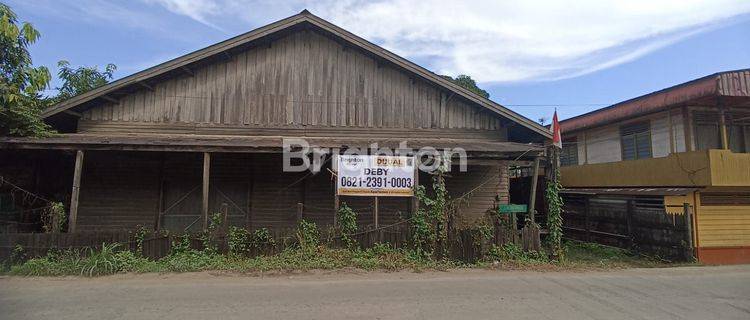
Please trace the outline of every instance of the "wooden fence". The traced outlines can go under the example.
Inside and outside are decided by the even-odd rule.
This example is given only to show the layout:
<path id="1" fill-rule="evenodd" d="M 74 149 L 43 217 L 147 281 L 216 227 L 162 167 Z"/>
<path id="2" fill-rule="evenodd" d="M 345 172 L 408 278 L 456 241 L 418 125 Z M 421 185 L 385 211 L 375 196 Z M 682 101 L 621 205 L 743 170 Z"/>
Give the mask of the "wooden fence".
<path id="1" fill-rule="evenodd" d="M 50 250 L 73 249 L 83 250 L 100 248 L 104 244 L 119 243 L 123 248 L 135 251 L 137 247 L 137 237 L 135 231 L 108 231 L 102 232 L 54 233 L 16 233 L 0 234 L 0 261 L 24 259 L 46 255 Z M 471 262 L 480 259 L 491 244 L 500 245 L 507 243 L 515 243 L 527 250 L 540 250 L 538 228 L 527 227 L 521 230 L 516 230 L 504 224 L 496 223 L 491 239 L 483 239 L 476 230 L 461 230 L 451 234 L 449 241 L 450 255 L 454 258 Z M 387 244 L 395 248 L 406 248 L 411 242 L 411 231 L 406 224 L 398 224 L 376 229 L 370 226 L 351 236 L 365 249 L 380 243 Z M 182 234 L 152 234 L 145 234 L 141 252 L 146 258 L 159 259 L 170 254 L 173 243 L 181 240 Z M 277 253 L 286 248 L 297 243 L 296 229 L 288 228 L 286 229 L 269 229 L 270 234 L 277 245 L 253 250 L 249 253 L 252 256 Z M 226 235 L 221 232 L 215 236 L 215 243 L 221 252 L 228 252 L 228 245 Z M 328 231 L 322 231 L 321 240 L 339 247 L 343 246 L 339 238 L 330 236 Z M 200 249 L 202 244 L 197 235 L 191 236 L 191 248 Z"/>
<path id="2" fill-rule="evenodd" d="M 688 205 L 666 209 L 660 199 L 638 198 L 623 199 L 609 198 L 599 198 L 584 196 L 570 196 L 564 198 L 565 205 L 563 213 L 564 233 L 566 237 L 579 240 L 595 242 L 608 245 L 631 249 L 638 252 L 655 255 L 668 259 L 691 260 L 693 256 L 691 214 L 692 208 Z"/>

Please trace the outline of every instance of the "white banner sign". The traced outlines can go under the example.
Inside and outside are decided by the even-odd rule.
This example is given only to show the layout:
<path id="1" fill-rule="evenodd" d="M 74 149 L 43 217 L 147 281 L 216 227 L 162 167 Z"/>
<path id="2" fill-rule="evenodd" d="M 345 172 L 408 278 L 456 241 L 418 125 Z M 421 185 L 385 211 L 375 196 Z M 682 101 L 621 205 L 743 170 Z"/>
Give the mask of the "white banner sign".
<path id="1" fill-rule="evenodd" d="M 382 196 L 409 197 L 414 195 L 414 158 L 403 156 L 380 156 L 358 155 L 339 155 L 337 162 L 338 177 L 337 182 L 337 194 L 348 196 Z"/>

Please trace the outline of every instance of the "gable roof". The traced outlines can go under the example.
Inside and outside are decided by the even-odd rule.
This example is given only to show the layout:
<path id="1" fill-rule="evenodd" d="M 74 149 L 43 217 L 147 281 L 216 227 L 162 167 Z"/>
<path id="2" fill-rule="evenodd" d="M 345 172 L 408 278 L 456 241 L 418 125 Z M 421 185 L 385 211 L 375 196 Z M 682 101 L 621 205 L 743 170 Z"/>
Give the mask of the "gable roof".
<path id="1" fill-rule="evenodd" d="M 118 80 L 106 85 L 76 96 L 61 102 L 44 111 L 41 117 L 48 118 L 63 112 L 77 114 L 76 109 L 97 99 L 112 100 L 111 94 L 134 87 L 149 87 L 147 81 L 167 74 L 176 70 L 183 70 L 190 73 L 190 65 L 211 57 L 226 53 L 230 50 L 295 27 L 304 24 L 309 24 L 333 35 L 349 44 L 359 48 L 395 65 L 461 97 L 466 99 L 503 117 L 515 122 L 547 139 L 551 138 L 551 134 L 548 129 L 525 117 L 499 104 L 480 96 L 433 73 L 426 69 L 312 14 L 304 9 L 301 13 L 275 22 L 221 42 L 163 63 Z"/>
<path id="2" fill-rule="evenodd" d="M 560 121 L 560 125 L 562 133 L 569 133 L 588 128 L 592 128 L 627 119 L 651 113 L 663 111 L 673 107 L 682 105 L 701 99 L 721 96 L 747 99 L 750 95 L 750 68 L 738 70 L 719 72 L 621 102 L 612 105 Z M 716 104 L 715 100 L 709 103 Z"/>

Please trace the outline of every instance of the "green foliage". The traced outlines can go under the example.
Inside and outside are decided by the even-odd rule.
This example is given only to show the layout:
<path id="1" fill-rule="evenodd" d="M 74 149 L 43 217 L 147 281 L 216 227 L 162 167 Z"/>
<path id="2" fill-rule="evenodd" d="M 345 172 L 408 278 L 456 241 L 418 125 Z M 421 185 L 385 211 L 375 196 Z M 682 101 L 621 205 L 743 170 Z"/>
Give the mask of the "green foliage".
<path id="1" fill-rule="evenodd" d="M 138 227 L 135 233 L 136 247 L 136 253 L 139 255 L 143 255 L 143 245 L 145 240 L 145 236 L 149 233 L 148 229 L 142 226 L 138 226 Z"/>
<path id="2" fill-rule="evenodd" d="M 433 192 L 432 196 L 428 196 L 424 187 L 420 185 L 417 188 L 416 195 L 419 200 L 421 205 L 412 217 L 411 224 L 413 233 L 412 238 L 414 248 L 417 254 L 424 256 L 429 256 L 435 254 L 441 256 L 447 253 L 448 239 L 448 222 L 454 210 L 450 204 L 449 197 L 445 184 L 445 174 L 450 164 L 445 160 L 440 167 L 433 174 L 432 180 Z"/>
<path id="3" fill-rule="evenodd" d="M 141 270 L 149 270 L 148 266 L 152 263 L 146 259 L 138 256 L 127 250 L 121 250 L 120 244 L 103 244 L 100 250 L 87 250 L 83 252 L 76 250 L 52 251 L 46 257 L 31 259 L 24 263 L 11 268 L 10 273 L 15 275 L 36 276 L 55 276 L 70 275 L 97 276 Z"/>
<path id="4" fill-rule="evenodd" d="M 28 50 L 28 46 L 34 43 L 40 37 L 40 33 L 28 22 L 19 24 L 17 17 L 10 7 L 0 2 L 0 136 L 6 135 L 21 136 L 43 136 L 49 134 L 49 128 L 41 119 L 39 115 L 45 106 L 40 93 L 47 87 L 51 77 L 47 67 L 33 67 L 31 56 Z"/>
<path id="5" fill-rule="evenodd" d="M 493 245 L 490 249 L 487 255 L 487 259 L 496 261 L 509 262 L 524 264 L 536 264 L 547 263 L 549 262 L 548 258 L 544 253 L 536 251 L 524 251 L 519 245 L 510 243 L 500 246 Z"/>
<path id="6" fill-rule="evenodd" d="M 190 235 L 188 234 L 184 234 L 182 235 L 177 237 L 177 241 L 173 241 L 171 245 L 170 255 L 174 255 L 186 252 L 191 250 L 191 242 Z"/>
<path id="7" fill-rule="evenodd" d="M 49 233 L 60 233 L 64 231 L 66 220 L 66 214 L 64 205 L 60 202 L 53 202 L 48 209 L 44 210 L 42 219 L 44 232 Z"/>
<path id="8" fill-rule="evenodd" d="M 224 215 L 220 212 L 216 212 L 210 216 L 209 223 L 206 230 L 203 233 L 200 238 L 203 245 L 204 250 L 209 252 L 214 253 L 218 251 L 215 241 L 215 235 L 217 230 L 221 227 L 223 221 Z"/>
<path id="9" fill-rule="evenodd" d="M 229 229 L 227 236 L 227 242 L 230 254 L 235 255 L 240 255 L 247 254 L 251 248 L 251 244 L 250 233 L 246 229 L 233 226 L 232 225 Z"/>
<path id="10" fill-rule="evenodd" d="M 255 230 L 252 235 L 251 244 L 252 248 L 261 249 L 265 247 L 272 247 L 276 246 L 276 243 L 270 232 L 267 228 L 261 228 Z"/>
<path id="11" fill-rule="evenodd" d="M 490 95 L 488 92 L 478 87 L 475 80 L 473 80 L 470 76 L 461 74 L 454 78 L 448 75 L 441 75 L 441 77 L 454 83 L 479 95 L 485 98 L 489 99 Z"/>
<path id="12" fill-rule="evenodd" d="M 63 81 L 63 86 L 55 88 L 59 91 L 58 95 L 50 99 L 51 104 L 55 104 L 75 96 L 86 92 L 107 84 L 113 78 L 113 74 L 117 67 L 113 64 L 107 64 L 104 71 L 99 71 L 97 67 L 85 67 L 83 66 L 75 68 L 71 67 L 68 61 L 62 60 L 57 63 L 59 68 L 58 77 Z"/>
<path id="13" fill-rule="evenodd" d="M 564 254 L 562 247 L 562 214 L 563 200 L 559 193 L 562 188 L 560 182 L 560 175 L 559 168 L 555 168 L 554 174 L 555 176 L 552 181 L 548 181 L 545 193 L 545 197 L 548 205 L 548 211 L 547 224 L 549 232 L 548 239 L 549 245 L 553 256 L 557 259 L 562 259 Z"/>
<path id="14" fill-rule="evenodd" d="M 357 242 L 350 236 L 357 231 L 357 216 L 356 212 L 352 209 L 344 202 L 340 207 L 337 213 L 337 220 L 340 230 L 342 242 L 350 249 L 357 247 Z"/>
<path id="15" fill-rule="evenodd" d="M 298 225 L 298 229 L 296 234 L 299 246 L 302 250 L 307 252 L 316 250 L 318 248 L 320 241 L 320 236 L 319 232 L 315 223 L 302 219 Z"/>
<path id="16" fill-rule="evenodd" d="M 246 255 L 250 253 L 252 249 L 262 250 L 275 247 L 276 243 L 270 232 L 267 228 L 263 228 L 257 229 L 251 233 L 246 229 L 233 226 L 228 229 L 227 242 L 230 255 L 237 256 Z"/>

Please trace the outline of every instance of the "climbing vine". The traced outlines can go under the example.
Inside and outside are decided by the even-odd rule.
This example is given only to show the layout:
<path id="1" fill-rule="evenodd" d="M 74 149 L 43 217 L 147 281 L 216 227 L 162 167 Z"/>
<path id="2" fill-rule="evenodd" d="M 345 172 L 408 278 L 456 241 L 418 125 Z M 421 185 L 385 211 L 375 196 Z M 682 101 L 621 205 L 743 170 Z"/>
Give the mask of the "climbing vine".
<path id="1" fill-rule="evenodd" d="M 352 209 L 344 202 L 340 207 L 337 213 L 337 219 L 341 235 L 341 240 L 348 248 L 352 249 L 356 247 L 357 242 L 350 236 L 357 231 L 356 212 Z"/>
<path id="2" fill-rule="evenodd" d="M 43 228 L 46 233 L 60 233 L 64 231 L 65 224 L 66 220 L 66 214 L 64 206 L 61 202 L 52 202 L 48 208 L 43 211 L 42 219 L 43 224 Z"/>
<path id="3" fill-rule="evenodd" d="M 560 259 L 563 255 L 562 243 L 562 212 L 563 200 L 559 193 L 562 187 L 559 181 L 560 179 L 560 175 L 559 168 L 555 168 L 554 173 L 554 177 L 547 184 L 545 195 L 548 205 L 548 214 L 547 221 L 549 232 L 548 240 L 551 251 L 553 257 Z"/>
<path id="4" fill-rule="evenodd" d="M 411 221 L 413 233 L 413 245 L 417 254 L 422 257 L 427 257 L 434 254 L 441 256 L 447 253 L 448 239 L 448 223 L 453 210 L 445 184 L 445 175 L 450 165 L 448 159 L 443 159 L 440 166 L 432 173 L 432 180 L 433 194 L 428 196 L 424 187 L 420 185 L 417 188 L 416 195 L 421 204 L 420 207 L 414 214 Z"/>

